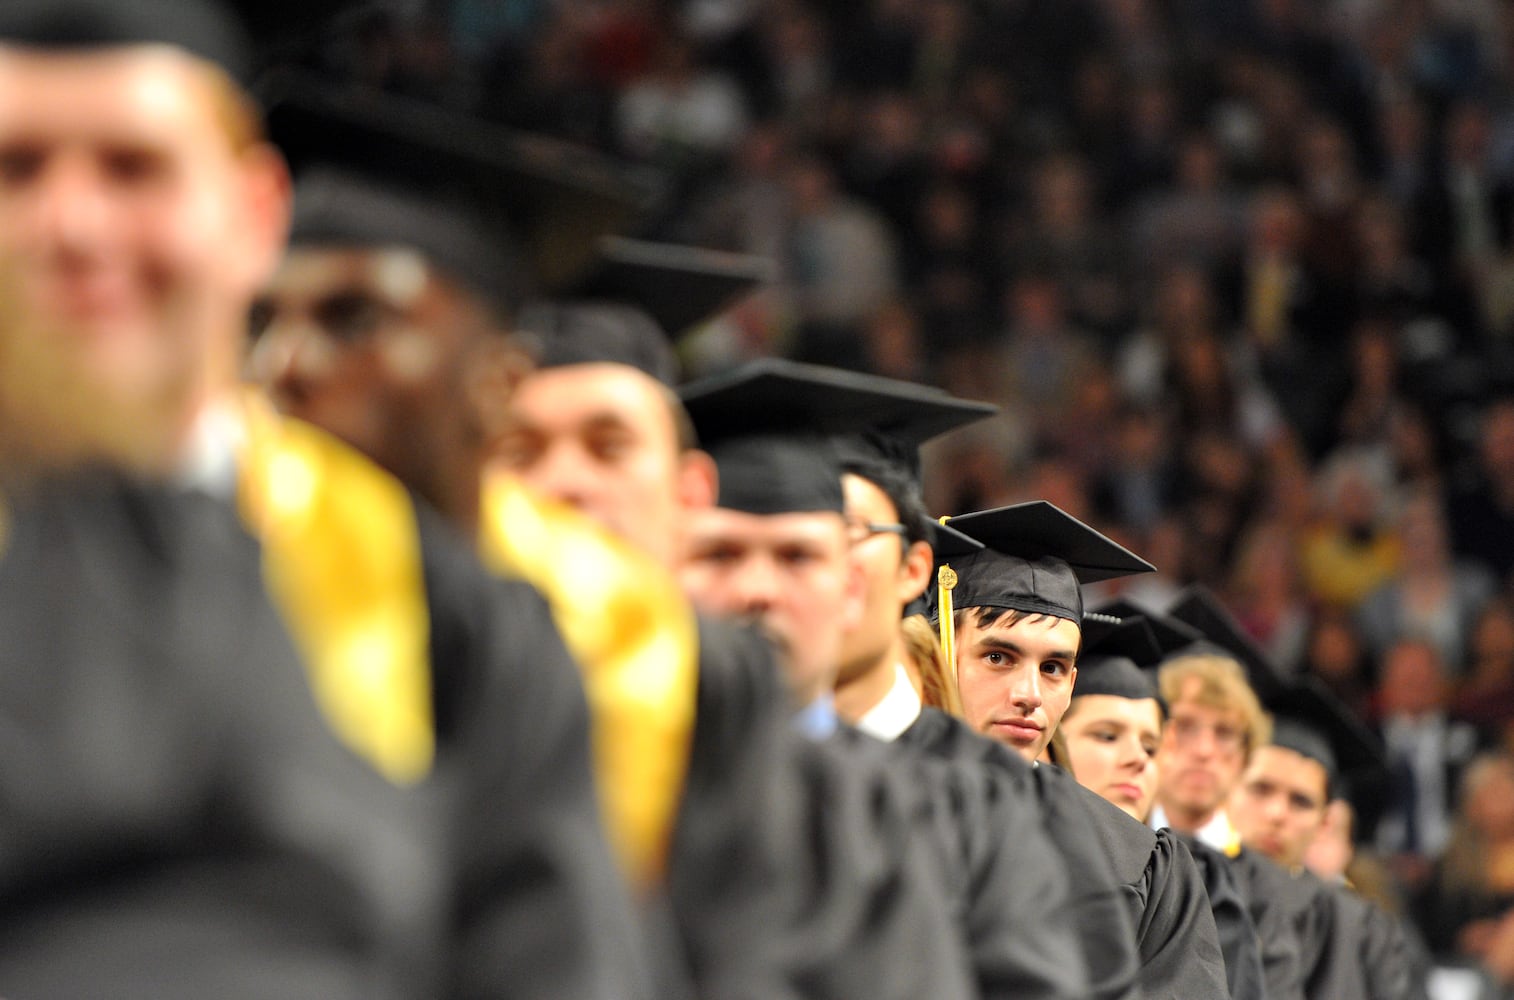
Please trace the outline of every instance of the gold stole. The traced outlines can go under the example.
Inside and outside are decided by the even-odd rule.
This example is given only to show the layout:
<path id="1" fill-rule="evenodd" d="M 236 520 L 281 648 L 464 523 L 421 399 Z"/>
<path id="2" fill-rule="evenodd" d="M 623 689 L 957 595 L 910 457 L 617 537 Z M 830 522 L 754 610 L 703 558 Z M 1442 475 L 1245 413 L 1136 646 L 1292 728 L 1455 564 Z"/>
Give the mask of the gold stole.
<path id="1" fill-rule="evenodd" d="M 574 511 L 529 493 L 514 477 L 490 473 L 484 481 L 479 533 L 484 562 L 498 574 L 525 580 L 545 595 L 566 645 L 580 665 L 593 721 L 594 756 L 602 809 L 623 869 L 641 887 L 653 883 L 663 872 L 687 770 L 698 686 L 697 628 L 692 611 L 669 572 Z"/>
<path id="2" fill-rule="evenodd" d="M 264 401 L 250 398 L 246 407 L 247 442 L 239 459 L 238 500 L 243 519 L 262 544 L 265 583 L 307 665 L 316 700 L 339 738 L 396 784 L 414 783 L 430 770 L 435 750 L 429 650 L 430 622 L 413 501 L 400 483 L 355 450 L 312 426 L 276 415 Z"/>

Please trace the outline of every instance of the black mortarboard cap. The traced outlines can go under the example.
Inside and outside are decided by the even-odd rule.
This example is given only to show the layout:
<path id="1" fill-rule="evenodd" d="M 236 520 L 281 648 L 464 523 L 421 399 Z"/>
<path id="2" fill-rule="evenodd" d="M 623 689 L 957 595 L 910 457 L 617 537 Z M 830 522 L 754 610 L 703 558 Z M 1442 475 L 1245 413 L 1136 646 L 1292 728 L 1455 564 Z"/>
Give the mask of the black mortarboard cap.
<path id="1" fill-rule="evenodd" d="M 1105 622 L 1106 608 L 1097 615 L 1090 615 L 1083 626 L 1083 642 L 1078 659 L 1078 674 L 1072 697 L 1106 695 L 1135 700 L 1156 700 L 1164 719 L 1167 714 L 1167 706 L 1148 667 L 1161 659 L 1163 647 L 1144 615 L 1132 615 Z"/>
<path id="2" fill-rule="evenodd" d="M 620 301 L 640 306 L 668 335 L 675 337 L 719 314 L 741 297 L 777 279 L 777 264 L 769 258 L 684 245 L 649 241 L 613 235 L 601 240 L 594 260 L 586 274 L 562 294 L 563 298 Z"/>
<path id="3" fill-rule="evenodd" d="M 5 0 L 0 5 L 0 41 L 39 48 L 58 49 L 102 48 L 138 44 L 158 44 L 176 47 L 217 66 L 243 85 L 251 84 L 257 72 L 306 43 L 332 18 L 373 8 L 373 0 L 239 0 L 234 4 L 213 0 Z"/>
<path id="4" fill-rule="evenodd" d="M 630 225 L 650 202 L 652 190 L 644 181 L 595 152 L 538 135 L 529 135 L 427 102 L 330 84 L 296 71 L 272 75 L 259 90 L 269 109 L 269 131 L 289 160 L 298 182 L 294 241 L 303 239 L 298 183 L 307 171 L 317 168 L 347 177 L 360 177 L 406 197 L 417 207 L 432 205 L 470 217 L 472 234 L 484 234 L 493 243 L 509 242 L 522 248 L 530 280 L 516 282 L 548 292 L 577 276 L 592 262 L 599 239 Z M 461 256 L 444 238 L 453 220 L 416 232 L 408 217 L 363 218 L 364 203 L 345 208 L 332 187 L 327 195 L 325 234 L 329 236 L 339 214 L 354 237 L 407 245 L 423 251 Z"/>
<path id="5" fill-rule="evenodd" d="M 1384 751 L 1379 739 L 1314 676 L 1305 675 L 1263 703 L 1273 715 L 1272 743 L 1319 762 L 1325 768 L 1333 794 L 1338 794 L 1337 786 L 1342 777 L 1349 781 L 1380 770 L 1384 765 Z"/>
<path id="6" fill-rule="evenodd" d="M 251 36 L 230 6 L 212 0 L 7 0 L 0 4 L 0 42 L 44 49 L 86 49 L 157 43 L 178 48 L 218 66 L 239 81 L 247 82 L 255 66 Z"/>
<path id="7" fill-rule="evenodd" d="M 781 407 L 795 424 L 836 438 L 835 445 L 844 467 L 867 477 L 870 465 L 882 462 L 918 478 L 919 445 L 949 430 L 994 414 L 998 409 L 992 404 L 961 399 L 935 388 L 879 376 L 773 358 L 750 363 L 730 373 L 687 386 L 681 395 L 692 405 L 702 393 L 719 392 L 736 414 L 773 406 Z"/>
<path id="8" fill-rule="evenodd" d="M 815 398 L 829 390 L 824 380 L 756 377 L 766 366 L 756 362 L 727 374 L 689 383 L 679 391 L 701 444 L 715 458 L 719 473 L 719 506 L 759 514 L 844 510 L 840 462 L 832 443 L 812 417 L 820 409 Z"/>
<path id="9" fill-rule="evenodd" d="M 1287 682 L 1268 657 L 1211 591 L 1201 585 L 1192 585 L 1184 591 L 1169 612 L 1170 616 L 1197 629 L 1204 636 L 1201 641 L 1183 650 L 1174 651 L 1176 656 L 1208 650 L 1230 657 L 1240 663 L 1251 686 L 1263 704 L 1279 696 L 1288 687 Z"/>
<path id="10" fill-rule="evenodd" d="M 521 316 L 520 331 L 534 338 L 537 367 L 546 368 L 588 363 L 620 363 L 636 368 L 671 386 L 678 378 L 678 364 L 672 345 L 683 332 L 719 314 L 737 299 L 776 277 L 776 265 L 768 258 L 613 236 L 602 239 L 588 273 L 552 301 L 533 305 Z"/>
<path id="11" fill-rule="evenodd" d="M 1165 614 L 1160 613 L 1124 598 L 1118 598 L 1107 602 L 1095 609 L 1097 613 L 1112 616 L 1121 620 L 1138 617 L 1144 619 L 1160 652 L 1154 660 L 1137 660 L 1143 667 L 1154 666 L 1168 655 L 1193 643 L 1202 640 L 1203 634 L 1191 625 Z"/>
<path id="12" fill-rule="evenodd" d="M 648 313 L 636 306 L 614 301 L 567 300 L 533 302 L 517 315 L 516 330 L 528 343 L 538 369 L 597 363 L 621 364 L 636 369 L 669 386 L 676 384 L 679 373 L 678 359 L 663 330 Z"/>
<path id="13" fill-rule="evenodd" d="M 720 439 L 707 447 L 718 469 L 718 507 L 761 515 L 824 512 L 844 513 L 844 501 L 840 468 L 826 440 L 811 436 L 755 433 L 750 435 Z"/>
<path id="14" fill-rule="evenodd" d="M 1155 566 L 1047 501 L 1038 500 L 949 518 L 946 523 L 986 545 L 983 551 L 950 561 L 956 580 L 951 600 L 955 608 L 989 607 L 1055 616 L 1081 623 L 1084 615 L 1081 585 L 1154 570 Z"/>

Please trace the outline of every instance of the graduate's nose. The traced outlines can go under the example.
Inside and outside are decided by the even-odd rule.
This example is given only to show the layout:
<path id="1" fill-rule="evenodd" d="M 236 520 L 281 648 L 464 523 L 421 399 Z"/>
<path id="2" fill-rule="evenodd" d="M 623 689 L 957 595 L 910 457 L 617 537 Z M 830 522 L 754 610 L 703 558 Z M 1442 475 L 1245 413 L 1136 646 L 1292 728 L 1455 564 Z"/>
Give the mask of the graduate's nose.
<path id="1" fill-rule="evenodd" d="M 327 376 L 335 364 L 336 352 L 328 337 L 312 324 L 296 319 L 284 321 L 273 321 L 256 335 L 249 358 L 249 370 L 252 378 L 277 394 L 300 395 L 308 391 L 312 385 Z"/>
<path id="2" fill-rule="evenodd" d="M 531 484 L 537 491 L 552 499 L 578 509 L 585 509 L 592 493 L 586 471 L 586 461 L 581 450 L 565 442 L 559 442 L 547 450 L 532 468 L 528 477 Z"/>
<path id="3" fill-rule="evenodd" d="M 1040 686 L 1040 675 L 1038 670 L 1026 669 L 1019 672 L 1013 681 L 1010 692 L 1011 703 L 1024 714 L 1028 714 L 1041 706 L 1043 702 Z"/>
<path id="4" fill-rule="evenodd" d="M 781 582 L 777 569 L 769 559 L 755 557 L 744 560 L 731 574 L 729 589 L 733 612 L 759 618 L 774 607 L 781 594 Z"/>

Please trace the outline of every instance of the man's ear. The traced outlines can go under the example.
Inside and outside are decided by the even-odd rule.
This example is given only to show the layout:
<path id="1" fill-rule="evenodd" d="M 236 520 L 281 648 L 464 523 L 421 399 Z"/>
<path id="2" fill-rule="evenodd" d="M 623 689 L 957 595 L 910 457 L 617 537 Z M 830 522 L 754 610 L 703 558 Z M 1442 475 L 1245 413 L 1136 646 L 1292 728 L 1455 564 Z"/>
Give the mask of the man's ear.
<path id="1" fill-rule="evenodd" d="M 706 509 L 714 506 L 718 497 L 718 474 L 716 465 L 709 453 L 693 448 L 682 451 L 678 460 L 676 489 L 678 502 L 684 510 Z"/>
<path id="2" fill-rule="evenodd" d="M 463 389 L 467 409 L 485 442 L 493 443 L 506 428 L 511 401 L 520 384 L 532 371 L 531 360 L 523 349 L 504 333 L 490 332 L 478 337 L 468 355 L 469 359 L 463 373 Z"/>
<path id="3" fill-rule="evenodd" d="M 854 552 L 849 551 L 846 558 L 847 576 L 842 615 L 843 629 L 846 633 L 861 627 L 866 607 L 866 575 L 861 561 Z"/>
<path id="4" fill-rule="evenodd" d="M 293 201 L 292 182 L 287 164 L 276 148 L 268 144 L 259 144 L 243 152 L 238 166 L 241 182 L 243 261 L 247 270 L 245 278 L 253 290 L 262 289 L 272 278 L 284 257 L 289 237 Z"/>
<path id="5" fill-rule="evenodd" d="M 909 545 L 900 567 L 896 597 L 901 604 L 907 604 L 920 596 L 931 582 L 931 575 L 934 564 L 934 554 L 930 546 L 924 541 L 918 541 Z"/>

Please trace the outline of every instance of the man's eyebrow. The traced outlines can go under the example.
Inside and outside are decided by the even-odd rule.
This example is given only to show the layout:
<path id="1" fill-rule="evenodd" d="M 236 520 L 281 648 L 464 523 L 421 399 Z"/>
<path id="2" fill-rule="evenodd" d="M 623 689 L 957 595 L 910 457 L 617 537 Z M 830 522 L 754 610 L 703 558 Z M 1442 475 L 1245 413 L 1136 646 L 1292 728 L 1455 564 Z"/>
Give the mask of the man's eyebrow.
<path id="1" fill-rule="evenodd" d="M 1024 650 L 1016 643 L 1008 639 L 989 633 L 978 638 L 977 644 L 982 647 L 1012 653 L 1018 656 L 1024 656 Z"/>
<path id="2" fill-rule="evenodd" d="M 1012 640 L 990 633 L 979 638 L 976 643 L 981 647 L 1009 652 L 1022 657 L 1026 656 L 1025 650 Z M 1041 659 L 1041 662 L 1060 660 L 1071 662 L 1075 660 L 1075 654 L 1065 650 L 1054 650 Z"/>

